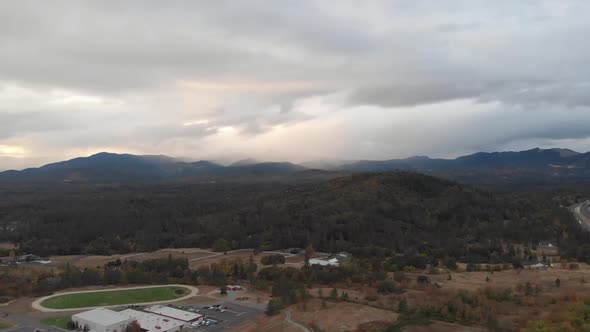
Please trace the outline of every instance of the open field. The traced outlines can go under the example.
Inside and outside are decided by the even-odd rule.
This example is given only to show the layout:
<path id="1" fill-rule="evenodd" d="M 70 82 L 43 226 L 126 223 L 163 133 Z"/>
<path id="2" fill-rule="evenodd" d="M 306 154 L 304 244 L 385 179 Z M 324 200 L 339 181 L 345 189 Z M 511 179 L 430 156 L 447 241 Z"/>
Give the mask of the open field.
<path id="1" fill-rule="evenodd" d="M 312 299 L 305 304 L 299 304 L 290 306 L 284 310 L 281 314 L 273 316 L 261 316 L 230 331 L 243 331 L 247 332 L 264 331 L 300 331 L 302 330 L 286 321 L 286 312 L 290 311 L 292 315 L 292 320 L 307 327 L 316 326 L 319 330 L 327 332 L 346 331 L 355 331 L 358 326 L 368 322 L 377 321 L 393 322 L 397 317 L 397 313 L 390 311 L 371 307 L 353 303 L 343 302 L 338 303 L 327 301 L 325 306 L 322 305 L 322 301 L 318 299 Z"/>
<path id="2" fill-rule="evenodd" d="M 448 274 L 425 274 L 430 278 L 432 282 L 440 285 L 442 289 L 451 290 L 474 290 L 487 287 L 500 288 L 515 288 L 520 284 L 531 282 L 542 286 L 545 292 L 552 291 L 558 291 L 573 290 L 583 292 L 590 292 L 590 267 L 586 264 L 579 264 L 579 269 L 571 270 L 558 267 L 534 270 L 521 269 L 517 270 L 511 269 L 498 272 L 483 272 L 485 271 L 471 272 L 451 273 L 451 280 L 448 280 Z M 560 289 L 555 290 L 555 279 L 560 278 Z M 405 274 L 414 280 L 420 273 Z"/>
<path id="3" fill-rule="evenodd" d="M 374 321 L 385 321 L 392 322 L 397 319 L 398 314 L 392 311 L 384 310 L 358 304 L 345 302 L 331 302 L 327 301 L 323 307 L 322 301 L 318 299 L 313 299 L 304 306 L 300 305 L 292 306 L 293 320 L 307 326 L 316 325 L 323 331 L 353 331 L 361 324 Z"/>
<path id="4" fill-rule="evenodd" d="M 49 298 L 41 302 L 41 306 L 51 309 L 68 309 L 83 308 L 99 306 L 105 306 L 163 301 L 172 300 L 186 296 L 189 292 L 188 288 L 180 287 L 167 287 L 140 288 L 136 289 L 117 290 L 77 293 L 60 295 Z"/>
<path id="5" fill-rule="evenodd" d="M 3 320 L 0 319 L 0 330 L 7 329 L 13 326 L 13 324 L 7 321 Z"/>
<path id="6" fill-rule="evenodd" d="M 214 263 L 217 263 L 224 259 L 232 259 L 239 258 L 245 261 L 252 258 L 256 264 L 260 267 L 265 267 L 260 262 L 262 258 L 271 255 L 271 253 L 259 253 L 258 255 L 254 255 L 254 250 L 250 249 L 242 249 L 240 250 L 231 251 L 225 254 L 216 253 L 212 252 L 211 255 L 200 258 L 189 260 L 191 269 L 196 269 L 201 266 L 207 266 Z M 287 266 L 299 268 L 303 266 L 304 256 L 302 255 L 296 255 L 292 256 L 285 253 Z"/>
<path id="7" fill-rule="evenodd" d="M 54 317 L 46 318 L 41 320 L 41 323 L 51 326 L 55 326 L 63 329 L 67 329 L 67 324 L 70 320 L 72 316 L 65 316 L 61 317 Z"/>
<path id="8" fill-rule="evenodd" d="M 152 252 L 134 253 L 119 255 L 102 256 L 98 255 L 81 255 L 59 256 L 54 256 L 50 257 L 52 266 L 63 266 L 69 263 L 69 264 L 83 268 L 93 268 L 100 267 L 110 262 L 118 259 L 123 260 L 143 261 L 149 259 L 166 258 L 170 256 L 174 258 L 186 258 L 189 260 L 197 259 L 218 254 L 211 251 L 195 248 L 188 248 L 184 249 L 164 249 Z"/>
<path id="9" fill-rule="evenodd" d="M 100 268 L 108 263 L 116 260 L 143 261 L 150 259 L 162 259 L 170 256 L 173 258 L 185 258 L 189 260 L 190 268 L 195 269 L 201 266 L 206 266 L 220 261 L 224 259 L 240 258 L 247 261 L 251 256 L 259 266 L 264 266 L 259 262 L 263 257 L 271 255 L 271 253 L 260 253 L 254 256 L 254 250 L 250 249 L 243 249 L 230 251 L 225 254 L 213 251 L 209 249 L 193 248 L 171 248 L 169 249 L 162 249 L 151 252 L 147 252 L 123 254 L 118 254 L 107 256 L 101 255 L 76 255 L 50 256 L 51 263 L 47 264 L 40 264 L 30 263 L 26 266 L 36 267 L 40 269 L 50 269 L 56 267 L 62 267 L 67 264 L 83 268 Z M 304 255 L 295 255 L 285 254 L 287 266 L 299 268 L 303 267 L 304 259 Z M 326 257 L 320 254 L 315 254 L 313 258 Z M 8 260 L 8 256 L 0 259 Z"/>

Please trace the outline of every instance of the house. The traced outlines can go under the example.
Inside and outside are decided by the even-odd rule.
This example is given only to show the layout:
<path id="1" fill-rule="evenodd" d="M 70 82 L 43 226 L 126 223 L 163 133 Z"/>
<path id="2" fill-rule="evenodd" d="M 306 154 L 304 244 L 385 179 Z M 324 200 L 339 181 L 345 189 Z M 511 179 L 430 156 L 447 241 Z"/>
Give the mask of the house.
<path id="1" fill-rule="evenodd" d="M 76 314 L 71 317 L 72 321 L 84 330 L 99 332 L 124 332 L 128 325 L 136 319 L 134 317 L 127 314 L 103 308 L 99 308 Z"/>
<path id="2" fill-rule="evenodd" d="M 17 259 L 18 262 L 28 262 L 37 261 L 41 260 L 41 257 L 31 254 L 26 254 L 24 255 L 18 256 Z"/>
<path id="3" fill-rule="evenodd" d="M 339 266 L 339 261 L 337 258 L 323 259 L 318 259 L 314 258 L 309 260 L 309 264 L 312 265 L 331 266 Z"/>

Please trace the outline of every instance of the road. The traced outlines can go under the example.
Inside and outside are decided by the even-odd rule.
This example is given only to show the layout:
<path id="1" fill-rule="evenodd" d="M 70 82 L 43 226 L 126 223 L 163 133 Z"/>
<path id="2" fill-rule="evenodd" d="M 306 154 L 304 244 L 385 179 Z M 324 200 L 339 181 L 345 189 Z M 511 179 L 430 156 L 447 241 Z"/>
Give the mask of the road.
<path id="1" fill-rule="evenodd" d="M 13 322 L 17 323 L 17 325 L 13 327 L 6 330 L 1 330 L 4 332 L 33 332 L 37 329 L 44 330 L 48 332 L 61 332 L 65 331 L 57 327 L 49 326 L 45 325 L 41 323 L 39 318 L 17 315 L 2 312 L 2 308 L 0 308 L 0 318 L 6 319 Z"/>
<path id="2" fill-rule="evenodd" d="M 590 201 L 587 200 L 583 202 L 576 204 L 571 207 L 570 208 L 579 223 L 584 230 L 590 231 Z"/>

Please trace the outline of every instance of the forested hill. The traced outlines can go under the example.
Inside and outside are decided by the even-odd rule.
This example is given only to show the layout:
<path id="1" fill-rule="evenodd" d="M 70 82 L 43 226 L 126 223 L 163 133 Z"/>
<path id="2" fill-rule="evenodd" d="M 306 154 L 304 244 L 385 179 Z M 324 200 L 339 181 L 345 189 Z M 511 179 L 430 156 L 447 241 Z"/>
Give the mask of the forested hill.
<path id="1" fill-rule="evenodd" d="M 11 200 L 0 200 L 0 241 L 6 239 L 20 243 L 22 250 L 43 255 L 87 253 L 106 254 L 116 252 L 153 250 L 162 247 L 210 247 L 220 239 L 226 240 L 232 248 L 274 249 L 312 245 L 322 251 L 351 251 L 358 254 L 380 248 L 387 251 L 429 257 L 450 256 L 460 260 L 483 261 L 496 259 L 507 254 L 501 243 L 535 243 L 542 240 L 557 241 L 568 238 L 564 246 L 576 247 L 580 231 L 571 215 L 548 197 L 541 195 L 494 194 L 446 180 L 412 172 L 389 172 L 352 175 L 314 184 L 301 185 L 236 183 L 112 188 L 108 187 L 82 187 L 77 191 L 68 186 L 66 191 L 50 190 L 43 192 L 11 192 Z"/>
<path id="2" fill-rule="evenodd" d="M 267 248 L 302 246 L 309 243 L 324 251 L 359 250 L 364 247 L 381 247 L 396 252 L 426 252 L 437 251 L 441 254 L 466 259 L 467 255 L 488 257 L 491 252 L 497 251 L 501 255 L 500 243 L 535 243 L 543 240 L 558 241 L 561 232 L 575 224 L 570 215 L 566 211 L 543 199 L 536 200 L 531 197 L 514 197 L 500 196 L 449 181 L 421 174 L 408 172 L 388 172 L 359 174 L 335 179 L 307 190 L 265 200 L 236 212 L 210 216 L 200 219 L 200 225 L 209 225 L 203 233 L 236 241 L 238 245 L 247 245 L 242 239 L 231 234 L 247 234 L 250 240 Z M 214 230 L 232 228 L 229 234 Z"/>

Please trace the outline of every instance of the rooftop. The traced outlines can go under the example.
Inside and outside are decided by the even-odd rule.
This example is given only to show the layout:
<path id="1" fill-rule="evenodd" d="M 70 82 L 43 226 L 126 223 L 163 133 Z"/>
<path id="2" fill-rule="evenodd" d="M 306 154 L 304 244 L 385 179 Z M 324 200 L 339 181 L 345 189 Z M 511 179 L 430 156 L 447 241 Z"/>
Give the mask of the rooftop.
<path id="1" fill-rule="evenodd" d="M 202 315 L 166 306 L 159 305 L 155 305 L 144 309 L 145 311 L 176 319 L 186 322 L 191 322 L 198 319 L 202 317 Z"/>
<path id="2" fill-rule="evenodd" d="M 73 315 L 73 318 L 77 318 L 85 320 L 99 323 L 103 325 L 110 325 L 127 321 L 134 318 L 122 312 L 117 312 L 109 309 L 103 308 L 99 308 L 88 311 L 87 311 Z"/>
<path id="3" fill-rule="evenodd" d="M 185 322 L 178 320 L 161 316 L 159 315 L 146 312 L 139 311 L 131 309 L 126 309 L 121 312 L 132 316 L 137 321 L 141 328 L 150 332 L 166 331 L 170 329 L 183 326 Z"/>

